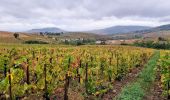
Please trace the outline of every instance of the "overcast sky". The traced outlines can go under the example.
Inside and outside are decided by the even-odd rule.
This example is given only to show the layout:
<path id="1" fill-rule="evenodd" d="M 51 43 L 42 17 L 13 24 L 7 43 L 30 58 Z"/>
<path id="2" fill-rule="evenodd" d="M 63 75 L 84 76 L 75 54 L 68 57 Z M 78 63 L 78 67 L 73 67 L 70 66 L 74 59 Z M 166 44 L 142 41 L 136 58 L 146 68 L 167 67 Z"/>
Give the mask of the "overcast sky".
<path id="1" fill-rule="evenodd" d="M 152 26 L 156 26 L 170 23 L 170 0 L 0 0 L 0 30 L 9 31 L 23 31 L 28 30 L 34 28 L 53 27 L 57 27 L 66 30 L 77 31 L 97 29 L 118 25 L 133 25 Z"/>

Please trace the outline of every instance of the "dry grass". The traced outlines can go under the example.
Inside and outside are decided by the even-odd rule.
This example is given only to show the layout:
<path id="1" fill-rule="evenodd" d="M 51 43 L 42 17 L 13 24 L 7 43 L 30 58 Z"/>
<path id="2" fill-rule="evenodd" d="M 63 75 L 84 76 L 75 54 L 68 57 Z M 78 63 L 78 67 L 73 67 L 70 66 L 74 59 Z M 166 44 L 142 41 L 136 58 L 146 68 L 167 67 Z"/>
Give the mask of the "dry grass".
<path id="1" fill-rule="evenodd" d="M 19 38 L 17 39 L 12 35 L 15 33 L 9 32 L 0 31 L 0 43 L 23 43 L 25 41 L 32 40 L 36 40 L 49 41 L 47 42 L 51 41 L 51 40 L 42 36 L 37 35 L 33 34 L 21 33 L 19 33 Z"/>

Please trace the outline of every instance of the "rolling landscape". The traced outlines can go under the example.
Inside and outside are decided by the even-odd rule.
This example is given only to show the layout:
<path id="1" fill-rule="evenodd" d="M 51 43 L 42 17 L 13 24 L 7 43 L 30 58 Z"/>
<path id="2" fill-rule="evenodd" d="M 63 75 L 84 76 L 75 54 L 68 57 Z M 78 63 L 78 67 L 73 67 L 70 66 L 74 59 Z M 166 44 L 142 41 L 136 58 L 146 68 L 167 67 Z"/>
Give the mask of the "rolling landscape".
<path id="1" fill-rule="evenodd" d="M 11 0 L 13 1 L 2 0 L 0 4 L 0 12 L 2 16 L 0 16 L 0 100 L 170 100 L 170 31 L 169 8 L 170 1 L 148 0 L 141 1 L 137 0 L 115 0 L 114 2 L 111 0 L 105 1 L 107 0 L 69 0 L 52 0 L 48 1 L 42 0 L 31 0 L 27 1 L 19 0 Z"/>
<path id="2" fill-rule="evenodd" d="M 136 26 L 119 26 L 111 27 L 103 29 L 96 30 L 83 32 L 75 31 L 76 32 L 62 30 L 62 29 L 51 27 L 53 28 L 45 28 L 37 29 L 33 29 L 23 32 L 16 32 L 0 31 L 1 39 L 0 38 L 1 43 L 22 43 L 25 41 L 30 41 L 28 40 L 37 41 L 44 41 L 46 42 L 58 44 L 61 40 L 65 40 L 70 39 L 74 40 L 81 39 L 90 39 L 96 41 L 117 41 L 110 44 L 120 44 L 120 41 L 130 41 L 137 42 L 135 41 L 155 40 L 161 37 L 165 38 L 169 40 L 170 36 L 170 25 L 168 24 L 166 25 L 164 25 L 156 27 L 152 27 Z M 14 33 L 18 33 L 19 34 L 19 38 L 17 40 L 13 35 Z M 54 33 L 52 34 L 47 34 L 43 36 L 39 33 Z"/>

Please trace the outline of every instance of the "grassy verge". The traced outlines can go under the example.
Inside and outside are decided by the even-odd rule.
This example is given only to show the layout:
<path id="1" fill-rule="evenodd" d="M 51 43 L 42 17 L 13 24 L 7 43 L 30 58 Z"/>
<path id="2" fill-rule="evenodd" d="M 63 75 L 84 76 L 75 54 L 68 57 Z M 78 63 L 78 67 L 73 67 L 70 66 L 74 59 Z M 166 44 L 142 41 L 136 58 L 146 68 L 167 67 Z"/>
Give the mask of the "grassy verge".
<path id="1" fill-rule="evenodd" d="M 123 89 L 119 96 L 115 99 L 118 100 L 142 100 L 145 94 L 148 89 L 152 84 L 154 82 L 155 78 L 156 74 L 155 76 L 156 71 L 155 70 L 157 62 L 157 61 L 159 58 L 159 51 L 156 51 L 155 53 L 145 66 L 145 67 L 139 75 L 137 81 L 136 81 L 133 83 L 132 83 L 125 87 Z"/>

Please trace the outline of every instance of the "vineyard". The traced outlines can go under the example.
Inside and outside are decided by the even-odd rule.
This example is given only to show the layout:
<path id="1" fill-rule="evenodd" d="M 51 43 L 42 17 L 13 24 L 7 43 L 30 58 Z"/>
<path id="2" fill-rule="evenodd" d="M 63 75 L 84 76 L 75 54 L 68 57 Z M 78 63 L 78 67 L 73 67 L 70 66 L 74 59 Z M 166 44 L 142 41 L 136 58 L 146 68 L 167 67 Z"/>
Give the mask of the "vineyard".
<path id="1" fill-rule="evenodd" d="M 161 56 L 159 62 L 158 66 L 159 65 L 160 66 L 161 74 L 161 86 L 163 89 L 163 94 L 166 98 L 167 96 L 167 99 L 170 99 L 170 51 L 161 51 Z"/>
<path id="2" fill-rule="evenodd" d="M 0 99 L 22 99 L 26 100 L 35 99 L 41 99 L 74 100 L 79 100 L 88 99 L 90 95 L 93 99 L 98 98 L 114 87 L 112 84 L 116 81 L 122 81 L 126 75 L 136 68 L 143 67 L 151 57 L 154 53 L 153 49 L 140 48 L 136 47 L 120 46 L 81 46 L 77 47 L 69 46 L 58 46 L 54 47 L 45 45 L 47 46 L 22 46 L 18 47 L 12 46 L 1 46 L 0 49 Z M 170 83 L 169 58 L 170 52 L 166 51 L 161 51 L 161 56 L 158 64 L 161 66 L 161 78 L 162 86 L 164 90 L 163 94 L 169 97 L 170 87 Z"/>

